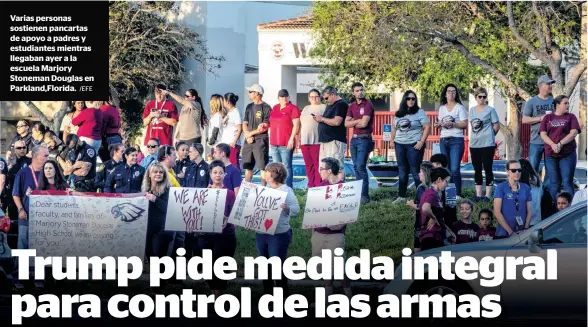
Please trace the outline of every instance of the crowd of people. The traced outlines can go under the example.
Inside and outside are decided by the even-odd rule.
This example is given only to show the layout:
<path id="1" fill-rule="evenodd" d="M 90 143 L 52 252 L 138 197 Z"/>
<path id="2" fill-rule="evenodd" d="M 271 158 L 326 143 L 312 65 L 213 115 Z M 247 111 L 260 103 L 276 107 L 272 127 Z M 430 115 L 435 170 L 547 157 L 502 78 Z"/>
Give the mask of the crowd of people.
<path id="1" fill-rule="evenodd" d="M 349 149 L 357 178 L 363 182 L 361 205 L 370 202 L 367 164 L 373 150 L 372 160 L 381 161 L 373 142 L 374 106 L 366 97 L 362 83 L 354 83 L 350 89 L 354 99 L 349 103 L 340 97 L 336 88 L 312 89 L 308 94 L 309 104 L 301 110 L 291 102 L 288 90 L 280 90 L 277 95 L 278 104 L 272 107 L 264 101 L 264 89 L 258 83 L 247 88 L 250 101 L 242 116 L 237 105 L 239 97 L 232 93 L 212 95 L 209 102 L 210 119 L 196 90 L 189 88 L 182 97 L 159 85 L 154 87 L 155 99 L 146 103 L 142 116 L 146 132 L 143 148 L 122 143 L 120 111 L 109 102 L 93 101 L 74 101 L 71 112 L 64 117 L 61 131 L 52 131 L 38 122 L 20 121 L 5 160 L 0 160 L 0 181 L 2 207 L 10 217 L 18 218 L 18 248 L 28 249 L 28 229 L 29 195 L 32 190 L 65 190 L 79 192 L 140 193 L 149 200 L 149 220 L 147 232 L 146 256 L 175 256 L 177 248 L 185 248 L 191 257 L 203 249 L 212 249 L 215 257 L 234 255 L 236 248 L 235 226 L 227 222 L 242 181 L 241 166 L 245 181 L 251 182 L 255 168 L 260 171 L 262 185 L 284 191 L 288 194 L 274 235 L 257 233 L 257 249 L 260 256 L 277 256 L 285 260 L 292 235 L 289 219 L 301 211 L 292 189 L 293 178 L 292 161 L 294 150 L 299 147 L 304 159 L 309 188 L 345 182 L 344 159 L 348 149 L 348 131 L 352 132 Z M 553 80 L 543 76 L 538 79 L 539 94 L 526 103 L 523 122 L 532 125 L 531 159 L 511 160 L 506 165 L 508 181 L 494 186 L 492 165 L 495 146 L 495 136 L 500 127 L 495 109 L 487 105 L 488 92 L 483 88 L 475 90 L 477 105 L 468 110 L 462 105 L 458 88 L 450 83 L 442 91 L 437 122 L 431 124 L 414 91 L 406 90 L 394 118 L 391 146 L 395 151 L 399 169 L 399 195 L 395 202 L 406 204 L 415 209 L 415 251 L 430 249 L 452 243 L 482 241 L 509 236 L 534 224 L 571 203 L 574 196 L 573 171 L 576 161 L 575 137 L 580 131 L 577 118 L 568 112 L 569 100 L 566 96 L 550 97 Z M 199 234 L 169 231 L 164 228 L 170 187 L 227 188 L 224 226 L 221 234 Z M 464 131 L 471 123 L 470 151 L 475 172 L 476 195 L 473 201 L 462 199 L 460 165 L 464 150 Z M 311 241 L 313 256 L 323 249 L 344 248 L 346 225 L 314 228 Z M 425 146 L 432 128 L 441 129 L 440 153 L 433 155 L 429 162 L 423 162 Z M 479 227 L 473 220 L 474 202 L 490 200 L 494 191 L 494 210 L 483 210 L 478 213 Z M 418 191 L 414 200 L 407 200 L 408 176 L 411 172 Z M 545 188 L 537 172 L 544 153 L 548 179 Z M 209 284 L 217 296 L 227 285 L 222 280 L 214 279 Z M 265 292 L 272 292 L 272 280 L 264 282 Z M 343 289 L 348 296 L 352 293 L 347 279 Z M 211 148 L 211 158 L 205 158 L 205 144 Z M 287 281 L 277 281 L 278 286 L 287 288 Z M 332 284 L 326 283 L 327 291 L 332 293 Z M 182 106 L 179 111 L 171 98 Z M 97 168 L 97 156 L 103 163 Z"/>

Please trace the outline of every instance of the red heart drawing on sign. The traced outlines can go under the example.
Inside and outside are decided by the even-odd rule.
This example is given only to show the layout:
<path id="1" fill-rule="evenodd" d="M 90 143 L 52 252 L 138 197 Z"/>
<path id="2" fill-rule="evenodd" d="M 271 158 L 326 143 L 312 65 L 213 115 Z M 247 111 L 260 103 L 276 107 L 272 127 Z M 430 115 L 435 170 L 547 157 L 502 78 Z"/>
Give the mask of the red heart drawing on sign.
<path id="1" fill-rule="evenodd" d="M 264 223 L 264 226 L 267 232 L 270 229 L 273 224 L 273 220 L 271 219 L 266 219 Z"/>

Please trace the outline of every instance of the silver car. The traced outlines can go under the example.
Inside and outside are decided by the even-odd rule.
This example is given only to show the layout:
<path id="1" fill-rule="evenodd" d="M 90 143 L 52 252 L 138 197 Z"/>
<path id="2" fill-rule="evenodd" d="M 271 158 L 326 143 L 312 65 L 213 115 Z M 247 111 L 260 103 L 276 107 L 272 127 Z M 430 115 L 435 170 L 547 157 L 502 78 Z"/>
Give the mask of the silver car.
<path id="1" fill-rule="evenodd" d="M 546 260 L 546 250 L 557 249 L 557 280 L 539 281 L 527 281 L 521 277 L 522 266 L 518 267 L 516 280 L 505 280 L 501 285 L 492 288 L 480 286 L 479 280 L 434 280 L 414 281 L 401 279 L 402 265 L 395 270 L 395 279 L 384 288 L 384 294 L 393 294 L 399 297 L 403 294 L 441 294 L 474 294 L 481 298 L 488 294 L 497 294 L 501 296 L 502 315 L 496 319 L 507 319 L 508 321 L 523 320 L 527 321 L 549 319 L 572 321 L 586 321 L 587 285 L 587 238 L 586 234 L 587 202 L 584 201 L 555 214 L 526 230 L 505 239 L 448 246 L 417 253 L 415 256 L 440 256 L 440 251 L 451 251 L 456 260 L 460 257 L 469 256 L 478 260 L 487 256 L 493 257 L 506 256 L 516 257 L 539 256 Z"/>

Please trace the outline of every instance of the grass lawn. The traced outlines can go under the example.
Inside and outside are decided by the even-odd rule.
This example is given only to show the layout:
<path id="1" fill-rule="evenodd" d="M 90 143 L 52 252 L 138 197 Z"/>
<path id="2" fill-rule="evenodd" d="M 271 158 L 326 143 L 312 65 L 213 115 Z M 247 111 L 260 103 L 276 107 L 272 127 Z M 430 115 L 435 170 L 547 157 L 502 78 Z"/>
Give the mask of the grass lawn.
<path id="1" fill-rule="evenodd" d="M 373 256 L 388 256 L 396 260 L 401 257 L 401 250 L 406 247 L 412 248 L 414 228 L 414 210 L 404 204 L 392 204 L 393 200 L 397 197 L 398 188 L 382 188 L 371 192 L 372 201 L 366 205 L 360 207 L 358 222 L 348 225 L 346 239 L 346 249 L 350 255 L 358 255 L 360 249 L 368 249 Z M 300 214 L 291 218 L 290 223 L 293 230 L 293 239 L 288 251 L 288 256 L 297 256 L 307 259 L 311 257 L 311 245 L 310 241 L 311 231 L 301 229 L 303 209 Z M 237 249 L 235 257 L 240 269 L 243 267 L 244 257 L 248 256 L 257 257 L 255 237 L 255 232 L 241 228 L 237 228 Z M 483 208 L 492 208 L 492 204 L 488 202 L 475 204 L 473 216 L 477 223 L 477 213 Z M 297 192 L 296 193 L 302 210 L 305 206 L 306 198 L 305 192 Z M 474 198 L 474 188 L 463 189 L 463 198 Z M 416 190 L 409 190 L 408 198 L 413 198 Z"/>

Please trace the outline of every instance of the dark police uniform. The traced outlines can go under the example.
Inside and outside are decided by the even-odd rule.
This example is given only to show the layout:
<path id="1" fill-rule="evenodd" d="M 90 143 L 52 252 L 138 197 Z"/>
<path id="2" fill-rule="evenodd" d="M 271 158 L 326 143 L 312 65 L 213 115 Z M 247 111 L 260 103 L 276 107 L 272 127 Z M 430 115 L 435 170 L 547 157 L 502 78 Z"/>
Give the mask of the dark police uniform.
<path id="1" fill-rule="evenodd" d="M 67 160 L 66 154 L 67 154 L 66 150 L 68 150 L 67 146 L 62 142 L 59 140 L 57 140 L 55 145 L 54 147 L 49 149 L 49 155 L 48 159 L 57 162 L 57 157 L 61 157 L 62 159 Z"/>
<path id="2" fill-rule="evenodd" d="M 5 203 L 6 193 L 6 186 L 8 182 L 8 166 L 6 162 L 3 158 L 0 158 L 0 175 L 4 175 L 5 179 L 5 184 L 3 189 L 1 193 L 0 194 L 0 200 L 2 203 L 2 207 L 1 205 L 2 210 L 6 211 L 6 207 L 8 203 Z"/>
<path id="3" fill-rule="evenodd" d="M 122 164 L 115 167 L 114 169 L 107 177 L 104 188 L 104 193 L 137 193 L 141 191 L 141 186 L 146 169 L 138 164 L 129 167 L 127 164 Z"/>
<path id="4" fill-rule="evenodd" d="M 74 176 L 74 183 L 76 190 L 81 191 L 91 192 L 95 191 L 95 187 L 93 186 L 93 182 L 96 175 L 97 154 L 95 150 L 89 145 L 84 141 L 81 146 L 77 147 L 75 152 L 76 156 L 76 161 L 86 162 L 91 164 L 90 170 L 86 176 Z"/>
<path id="5" fill-rule="evenodd" d="M 24 141 L 25 145 L 27 148 L 26 153 L 31 152 L 33 147 L 32 136 L 31 132 L 28 133 L 28 134 L 23 137 L 17 134 L 11 141 L 10 146 L 10 152 L 11 150 L 14 154 L 14 144 L 18 141 Z"/>
<path id="6" fill-rule="evenodd" d="M 118 166 L 123 164 L 122 158 L 119 162 L 115 162 L 113 159 L 109 159 L 98 167 L 95 179 L 94 180 L 94 186 L 98 189 L 104 192 L 105 187 L 105 183 L 108 177 L 114 169 Z"/>
<path id="7" fill-rule="evenodd" d="M 174 172 L 179 183 L 183 186 L 184 184 L 185 175 L 183 179 L 176 176 L 182 172 L 182 171 L 184 167 L 186 168 L 186 172 L 193 164 L 194 163 L 188 159 L 190 158 L 185 158 L 185 159 L 177 161 L 175 166 L 174 168 Z"/>
<path id="8" fill-rule="evenodd" d="M 198 164 L 193 162 L 191 166 L 187 169 L 183 184 L 182 185 L 183 187 L 200 188 L 207 188 L 210 180 L 209 165 L 204 159 Z"/>

